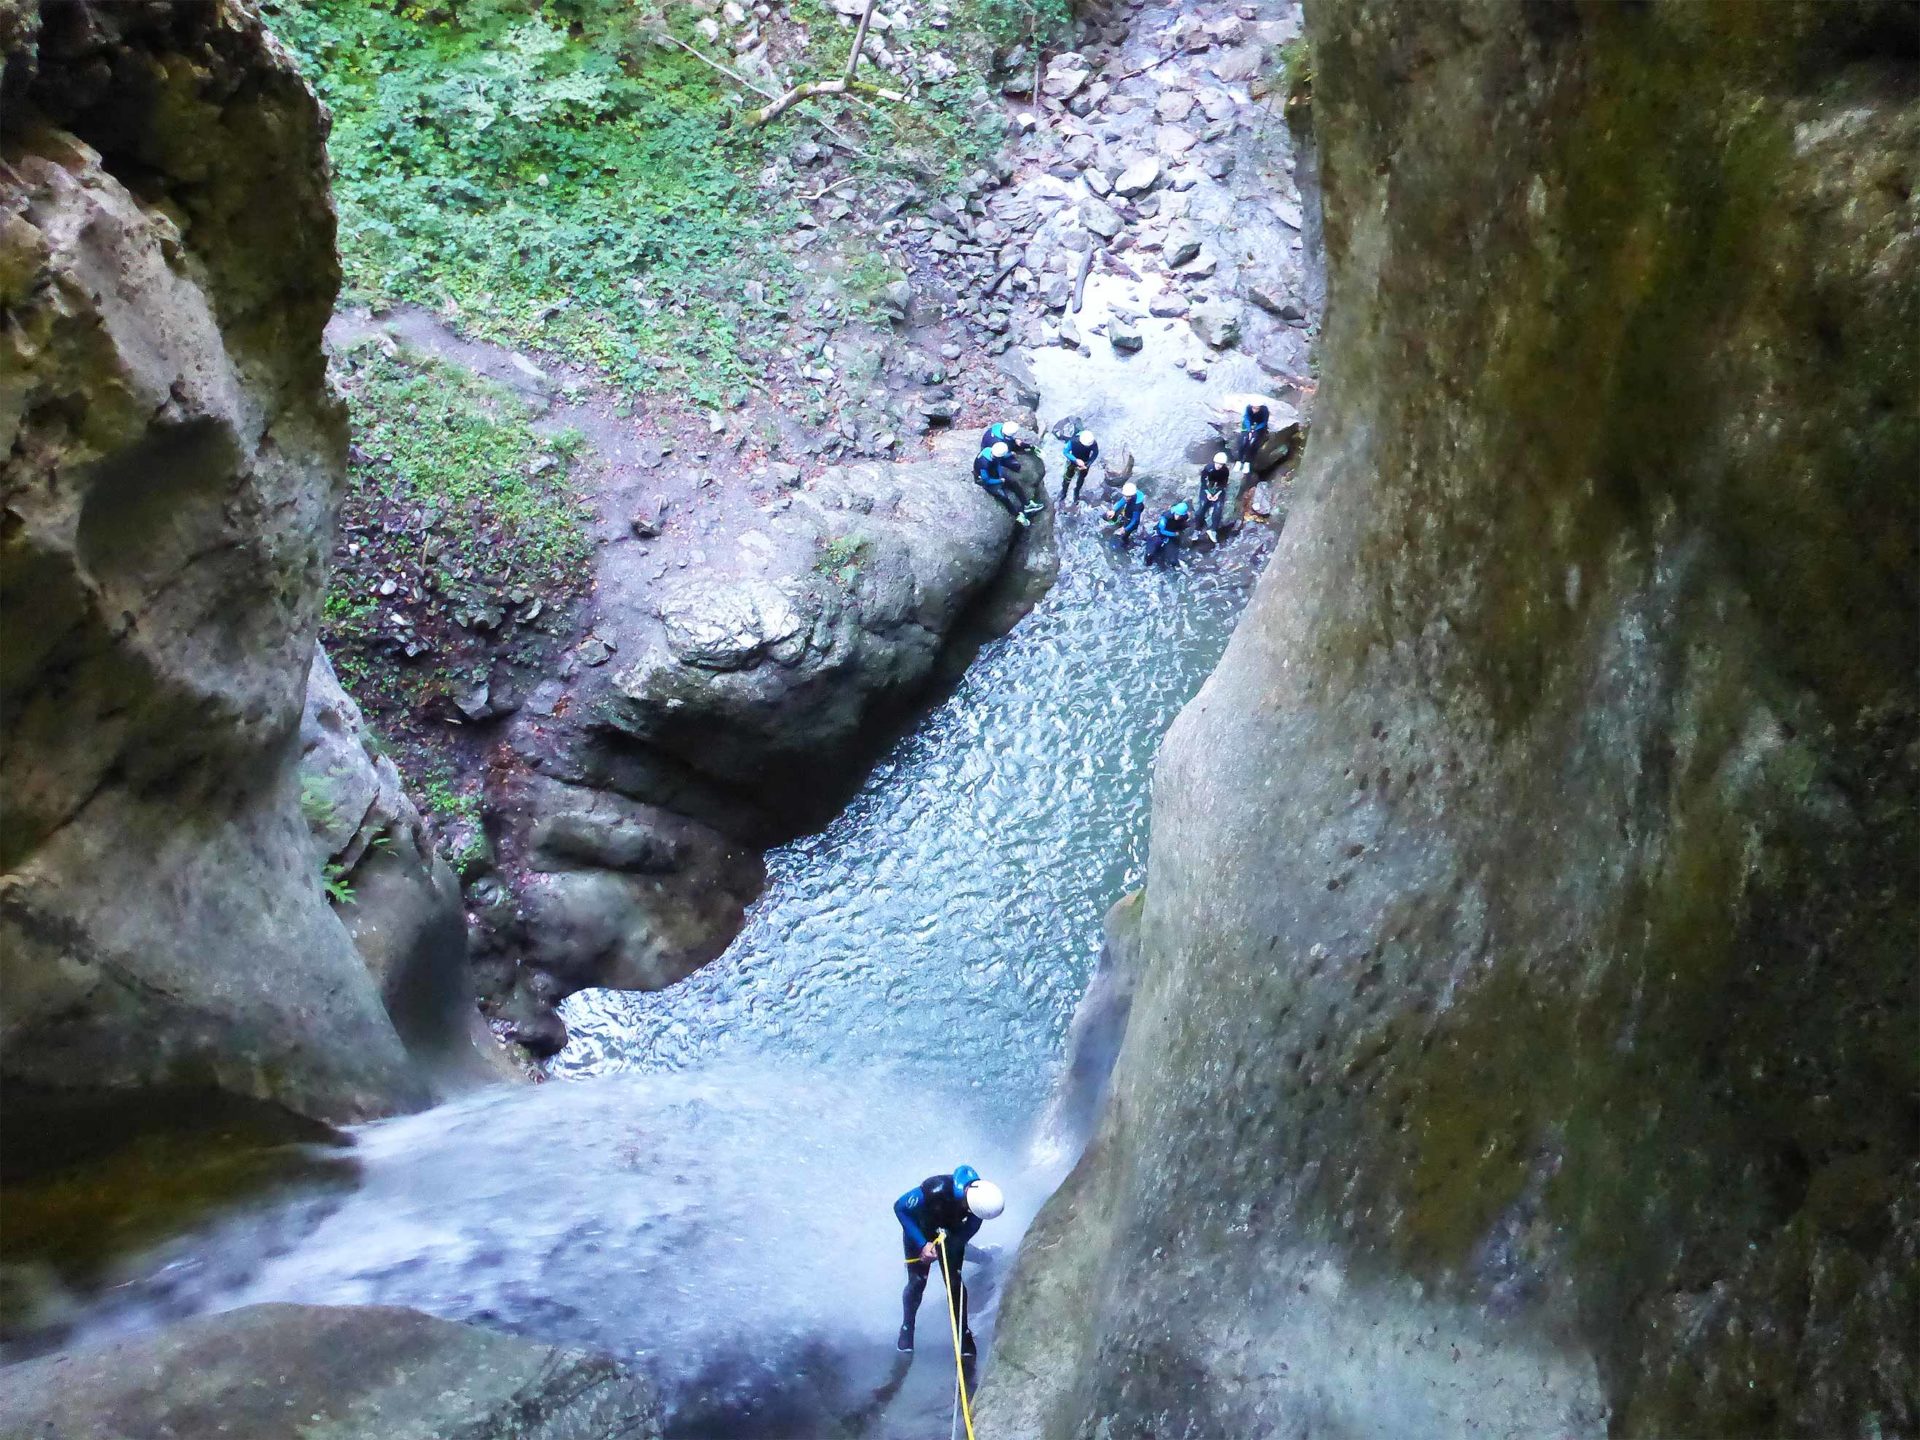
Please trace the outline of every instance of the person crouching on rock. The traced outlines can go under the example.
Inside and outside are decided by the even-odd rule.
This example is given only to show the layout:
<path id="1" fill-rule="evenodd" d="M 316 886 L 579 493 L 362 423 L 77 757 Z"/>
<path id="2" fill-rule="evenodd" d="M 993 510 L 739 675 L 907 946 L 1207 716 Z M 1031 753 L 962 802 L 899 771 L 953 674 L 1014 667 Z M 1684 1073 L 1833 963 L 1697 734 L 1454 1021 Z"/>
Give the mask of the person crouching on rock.
<path id="1" fill-rule="evenodd" d="M 1199 528 L 1208 532 L 1211 539 L 1217 540 L 1217 530 L 1222 522 L 1231 473 L 1224 450 L 1214 454 L 1210 463 L 1201 470 L 1199 504 L 1197 522 Z"/>
<path id="2" fill-rule="evenodd" d="M 990 449 L 993 445 L 1003 443 L 1016 455 L 1035 453 L 1037 448 L 1036 438 L 1017 423 L 1005 422 L 995 422 L 986 428 L 981 438 L 981 449 Z"/>
<path id="3" fill-rule="evenodd" d="M 1023 527 L 1030 526 L 1023 495 L 1009 479 L 1013 464 L 1009 446 L 1004 442 L 997 442 L 990 447 L 981 449 L 974 462 L 974 478 L 1000 504 L 1007 509 L 1016 524 Z"/>
<path id="4" fill-rule="evenodd" d="M 1129 542 L 1137 530 L 1144 512 L 1145 503 L 1133 481 L 1123 483 L 1119 497 L 1103 518 L 1103 523 L 1115 528 L 1115 535 L 1121 545 Z"/>
<path id="5" fill-rule="evenodd" d="M 1162 553 L 1177 550 L 1179 539 L 1188 527 L 1190 510 L 1186 501 L 1179 501 L 1161 515 L 1148 539 L 1144 557 L 1145 564 L 1151 565 L 1157 562 Z"/>
<path id="6" fill-rule="evenodd" d="M 1077 504 L 1091 465 L 1098 457 L 1099 447 L 1091 430 L 1082 429 L 1068 439 L 1063 449 L 1065 464 L 1059 498 L 1061 504 L 1069 503 L 1069 487 L 1071 487 L 1071 502 Z"/>
<path id="7" fill-rule="evenodd" d="M 997 1217 L 1004 1210 L 1004 1199 L 998 1187 L 981 1179 L 975 1168 L 964 1164 L 949 1174 L 929 1177 L 895 1201 L 894 1212 L 901 1226 L 909 1275 L 903 1297 L 903 1319 L 897 1342 L 899 1352 L 913 1352 L 916 1316 L 933 1266 L 944 1264 L 945 1283 L 956 1326 L 960 1329 L 962 1357 L 972 1358 L 977 1352 L 969 1326 L 961 1274 L 967 1244 L 985 1220 Z"/>

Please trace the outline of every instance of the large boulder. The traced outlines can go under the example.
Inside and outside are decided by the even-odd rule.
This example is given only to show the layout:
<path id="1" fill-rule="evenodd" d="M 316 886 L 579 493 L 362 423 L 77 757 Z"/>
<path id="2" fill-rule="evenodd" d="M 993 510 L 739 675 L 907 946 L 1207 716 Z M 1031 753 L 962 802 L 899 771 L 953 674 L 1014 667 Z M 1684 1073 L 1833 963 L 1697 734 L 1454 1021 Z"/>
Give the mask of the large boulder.
<path id="1" fill-rule="evenodd" d="M 10 38 L 0 186 L 0 428 L 8 455 L 0 530 L 0 787 L 8 811 L 0 848 L 0 1076 L 56 1090 L 208 1085 L 341 1119 L 414 1104 L 424 1093 L 347 931 L 329 909 L 298 798 L 298 728 L 346 439 L 343 413 L 326 392 L 320 340 L 338 285 L 322 111 L 293 66 L 251 13 L 236 5 L 48 5 Z"/>
<path id="2" fill-rule="evenodd" d="M 648 1383 L 609 1357 L 504 1335 L 394 1307 L 265 1304 L 177 1323 L 157 1331 L 12 1366 L 0 1388 L 0 1433 L 36 1440 L 125 1440 L 129 1437 L 223 1436 L 249 1440 L 658 1440 L 658 1407 Z"/>
<path id="3" fill-rule="evenodd" d="M 1912 1101 L 1920 1082 L 1914 958 L 1920 951 L 1920 608 L 1913 536 L 1920 532 L 1920 247 L 1914 240 L 1920 133 L 1909 6 L 1468 5 L 1330 0 L 1309 7 L 1331 291 L 1316 431 L 1287 530 L 1217 671 L 1167 736 L 1155 780 L 1140 984 L 1101 1126 L 1082 1165 L 1028 1233 L 979 1412 L 981 1434 L 1126 1439 L 1151 1435 L 1870 1435 L 1914 1430 L 1920 1254 Z"/>
<path id="4" fill-rule="evenodd" d="M 607 695 L 596 711 L 602 731 L 668 754 L 696 773 L 749 797 L 782 828 L 815 821 L 841 798 L 835 779 L 859 779 L 878 731 L 920 697 L 946 642 L 1005 567 L 1014 529 L 1010 519 L 969 477 L 970 440 L 955 436 L 929 460 L 904 465 L 862 464 L 827 471 L 767 523 L 746 573 L 692 576 L 669 585 L 648 615 L 613 617 L 621 639 Z"/>
<path id="5" fill-rule="evenodd" d="M 842 805 L 902 723 L 985 636 L 1010 628 L 1052 580 L 1057 565 L 1049 511 L 1023 532 L 971 478 L 972 437 L 948 435 L 923 461 L 835 466 L 769 507 L 756 527 L 736 537 L 730 560 L 647 587 L 626 587 L 615 572 L 600 585 L 596 632 L 614 642 L 614 662 L 581 675 L 567 716 L 524 715 L 509 732 L 515 763 L 497 772 L 489 797 L 507 891 L 481 909 L 481 972 L 490 1008 L 517 1040 L 540 1052 L 558 1048 L 566 1034 L 552 1008 L 563 996 L 589 986 L 654 990 L 678 980 L 725 949 L 765 877 L 759 852 L 816 826 Z M 1022 479 L 1033 495 L 1044 493 L 1045 465 L 1033 456 Z"/>

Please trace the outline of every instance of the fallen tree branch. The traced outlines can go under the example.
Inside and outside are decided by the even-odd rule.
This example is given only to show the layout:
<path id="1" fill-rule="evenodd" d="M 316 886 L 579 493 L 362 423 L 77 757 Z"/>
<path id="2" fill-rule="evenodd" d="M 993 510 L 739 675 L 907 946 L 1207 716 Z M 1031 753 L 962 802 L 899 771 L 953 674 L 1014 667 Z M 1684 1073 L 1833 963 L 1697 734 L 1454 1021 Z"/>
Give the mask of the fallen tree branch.
<path id="1" fill-rule="evenodd" d="M 1179 58 L 1182 52 L 1176 50 L 1174 53 L 1160 57 L 1138 68 L 1114 77 L 1107 81 L 1111 85 L 1116 85 L 1122 81 L 1139 76 L 1169 61 Z M 1100 79 L 1108 79 L 1105 75 Z"/>
<path id="2" fill-rule="evenodd" d="M 906 99 L 904 93 L 887 89 L 858 80 L 837 79 L 825 81 L 810 82 L 797 86 L 778 98 L 773 98 L 770 104 L 750 113 L 747 120 L 754 126 L 764 126 L 802 101 L 833 95 L 869 94 L 892 102 L 900 102 Z"/>

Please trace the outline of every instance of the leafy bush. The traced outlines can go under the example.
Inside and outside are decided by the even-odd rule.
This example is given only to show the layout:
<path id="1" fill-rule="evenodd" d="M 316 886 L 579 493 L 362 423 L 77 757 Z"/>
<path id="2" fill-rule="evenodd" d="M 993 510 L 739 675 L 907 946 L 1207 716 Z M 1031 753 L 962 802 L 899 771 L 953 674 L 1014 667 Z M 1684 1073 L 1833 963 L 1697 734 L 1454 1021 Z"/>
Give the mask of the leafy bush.
<path id="1" fill-rule="evenodd" d="M 577 35 L 519 6 L 472 4 L 440 10 L 356 0 L 269 0 L 268 19 L 299 56 L 335 116 L 331 147 L 340 215 L 340 246 L 350 294 L 365 301 L 413 301 L 448 312 L 474 335 L 555 350 L 638 388 L 673 383 L 705 399 L 752 373 L 747 354 L 788 274 L 770 243 L 791 218 L 765 206 L 751 184 L 761 140 L 730 125 L 736 108 L 722 81 L 689 56 L 642 40 L 621 6 L 571 5 Z"/>

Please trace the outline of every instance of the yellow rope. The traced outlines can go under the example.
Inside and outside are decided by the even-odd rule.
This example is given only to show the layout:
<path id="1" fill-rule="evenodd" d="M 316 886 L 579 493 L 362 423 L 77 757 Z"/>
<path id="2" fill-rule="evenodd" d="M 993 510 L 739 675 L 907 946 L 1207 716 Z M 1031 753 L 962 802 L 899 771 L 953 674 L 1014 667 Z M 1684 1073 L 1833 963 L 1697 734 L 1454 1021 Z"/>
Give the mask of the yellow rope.
<path id="1" fill-rule="evenodd" d="M 945 1231 L 938 1231 L 936 1236 L 941 1258 L 943 1282 L 948 1292 L 946 1296 L 956 1362 L 957 1386 L 968 1440 L 975 1440 L 969 1399 L 965 1383 L 959 1318 L 960 1306 L 955 1303 L 955 1278 L 949 1271 Z"/>

